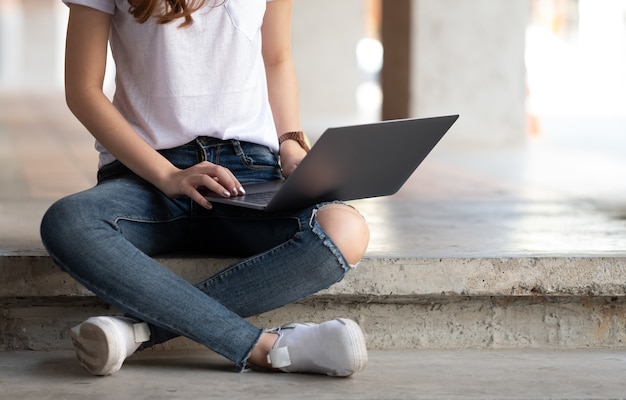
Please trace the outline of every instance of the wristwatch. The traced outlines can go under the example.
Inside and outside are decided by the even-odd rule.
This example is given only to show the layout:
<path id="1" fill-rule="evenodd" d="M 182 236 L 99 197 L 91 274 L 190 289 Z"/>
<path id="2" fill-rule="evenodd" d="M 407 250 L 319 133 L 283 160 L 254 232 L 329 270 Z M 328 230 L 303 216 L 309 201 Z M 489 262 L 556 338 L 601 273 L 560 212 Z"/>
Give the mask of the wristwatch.
<path id="1" fill-rule="evenodd" d="M 289 140 L 293 140 L 297 142 L 307 153 L 310 149 L 307 143 L 303 132 L 301 131 L 291 131 L 293 132 L 288 132 L 281 135 L 278 140 L 280 146 L 284 141 Z"/>

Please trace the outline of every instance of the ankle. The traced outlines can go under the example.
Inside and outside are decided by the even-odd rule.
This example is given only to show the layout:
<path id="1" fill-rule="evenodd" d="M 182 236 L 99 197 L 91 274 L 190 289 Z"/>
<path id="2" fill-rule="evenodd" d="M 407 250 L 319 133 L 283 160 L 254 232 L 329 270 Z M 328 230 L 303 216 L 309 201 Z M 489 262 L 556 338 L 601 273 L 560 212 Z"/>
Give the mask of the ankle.
<path id="1" fill-rule="evenodd" d="M 259 339 L 256 346 L 252 351 L 248 360 L 252 364 L 259 367 L 271 369 L 274 369 L 268 361 L 267 356 L 269 352 L 274 346 L 279 337 L 278 333 L 264 332 Z"/>

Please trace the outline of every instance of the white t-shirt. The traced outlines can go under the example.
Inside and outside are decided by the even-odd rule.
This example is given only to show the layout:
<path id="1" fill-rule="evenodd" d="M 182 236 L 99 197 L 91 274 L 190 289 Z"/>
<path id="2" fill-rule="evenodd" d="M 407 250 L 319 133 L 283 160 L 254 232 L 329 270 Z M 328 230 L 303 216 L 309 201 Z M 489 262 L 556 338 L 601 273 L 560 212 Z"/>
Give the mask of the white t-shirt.
<path id="1" fill-rule="evenodd" d="M 192 14 L 194 22 L 191 26 L 179 28 L 181 20 L 162 25 L 151 19 L 142 24 L 137 23 L 129 12 L 128 0 L 62 0 L 66 3 L 80 4 L 111 14 L 110 44 L 116 67 L 116 91 L 112 102 L 145 140 L 155 149 L 171 148 L 190 142 L 200 135 L 225 139 L 236 139 L 265 145 L 278 153 L 277 135 L 268 99 L 265 72 L 261 51 L 261 26 L 266 7 L 266 0 L 208 0 L 206 6 Z M 100 144 L 95 143 L 100 155 L 100 167 L 115 160 Z"/>

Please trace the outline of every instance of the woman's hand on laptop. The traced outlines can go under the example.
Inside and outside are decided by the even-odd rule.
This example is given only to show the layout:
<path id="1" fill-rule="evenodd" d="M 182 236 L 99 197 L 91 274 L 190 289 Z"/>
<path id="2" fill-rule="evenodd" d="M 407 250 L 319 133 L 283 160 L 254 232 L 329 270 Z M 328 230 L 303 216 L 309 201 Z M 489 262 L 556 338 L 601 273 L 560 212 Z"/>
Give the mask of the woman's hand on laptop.
<path id="1" fill-rule="evenodd" d="M 202 190 L 208 190 L 216 193 L 224 197 L 236 196 L 246 194 L 242 186 L 229 169 L 223 167 L 209 162 L 204 161 L 186 169 L 179 169 L 162 181 L 159 187 L 166 195 L 173 198 L 185 195 L 189 197 L 200 205 L 207 209 L 211 209 L 213 205 L 199 192 Z"/>

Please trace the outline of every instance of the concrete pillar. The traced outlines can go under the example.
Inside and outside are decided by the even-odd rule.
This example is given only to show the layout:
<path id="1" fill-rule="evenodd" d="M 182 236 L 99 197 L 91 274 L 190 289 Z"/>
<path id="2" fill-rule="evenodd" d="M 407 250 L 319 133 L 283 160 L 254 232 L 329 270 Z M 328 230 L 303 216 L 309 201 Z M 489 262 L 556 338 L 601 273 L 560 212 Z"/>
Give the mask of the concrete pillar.
<path id="1" fill-rule="evenodd" d="M 62 86 L 63 56 L 66 7 L 58 0 L 1 0 L 0 5 L 0 90 L 27 90 L 34 91 L 59 90 Z"/>
<path id="2" fill-rule="evenodd" d="M 8 0 L 0 2 L 0 90 L 19 79 L 21 66 L 21 59 L 16 61 L 16 57 L 19 53 L 22 46 L 23 14 L 23 8 L 18 0 Z"/>
<path id="3" fill-rule="evenodd" d="M 411 90 L 410 86 L 411 76 L 411 41 L 412 35 L 411 12 L 412 0 L 382 1 L 382 24 L 381 35 L 384 48 L 384 60 L 381 83 L 383 93 L 382 120 L 407 118 L 411 114 L 409 109 Z"/>
<path id="4" fill-rule="evenodd" d="M 490 147 L 523 143 L 526 135 L 525 76 L 525 31 L 529 16 L 529 0 L 414 0 L 412 11 L 413 22 L 411 94 L 410 109 L 412 116 L 427 116 L 459 113 L 461 117 L 446 139 L 446 142 L 465 146 Z"/>

